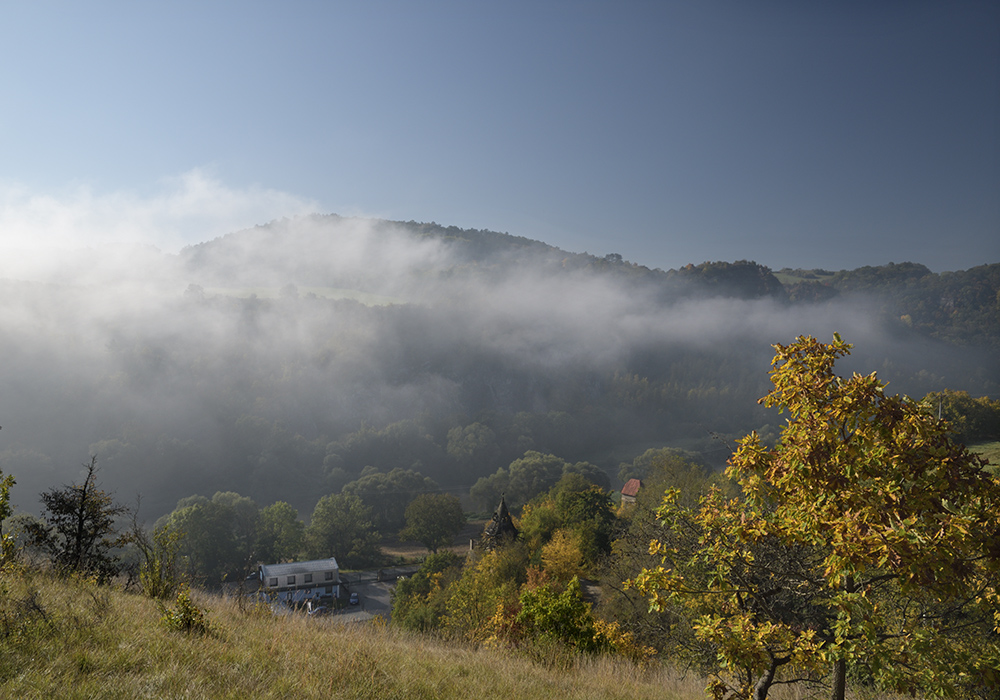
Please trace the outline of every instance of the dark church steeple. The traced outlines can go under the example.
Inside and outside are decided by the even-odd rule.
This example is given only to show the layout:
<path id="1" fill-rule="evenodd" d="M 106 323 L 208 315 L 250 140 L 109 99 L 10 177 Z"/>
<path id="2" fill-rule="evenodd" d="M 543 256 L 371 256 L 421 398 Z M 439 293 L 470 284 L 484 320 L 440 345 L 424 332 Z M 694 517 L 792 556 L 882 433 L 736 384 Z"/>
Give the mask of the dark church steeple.
<path id="1" fill-rule="evenodd" d="M 482 540 L 484 548 L 491 551 L 518 537 L 518 530 L 514 525 L 503 495 L 501 500 L 491 520 L 484 529 Z"/>

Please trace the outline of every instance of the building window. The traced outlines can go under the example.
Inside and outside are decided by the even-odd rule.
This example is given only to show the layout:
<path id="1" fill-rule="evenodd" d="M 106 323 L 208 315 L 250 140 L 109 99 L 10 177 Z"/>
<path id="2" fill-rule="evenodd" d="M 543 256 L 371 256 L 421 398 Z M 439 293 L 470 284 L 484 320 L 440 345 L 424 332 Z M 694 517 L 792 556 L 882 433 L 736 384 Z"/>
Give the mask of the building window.
<path id="1" fill-rule="evenodd" d="M 271 587 L 277 587 L 278 583 L 278 579 L 277 577 L 273 577 L 269 579 L 268 585 Z"/>
<path id="2" fill-rule="evenodd" d="M 332 571 L 328 571 L 324 573 L 324 580 L 328 581 L 332 581 L 333 579 L 333 573 Z"/>
<path id="3" fill-rule="evenodd" d="M 305 574 L 304 577 L 304 583 L 311 583 L 313 579 L 313 578 L 312 574 Z"/>
<path id="4" fill-rule="evenodd" d="M 325 589 L 325 593 L 328 595 L 332 595 L 333 593 L 333 587 L 328 585 Z"/>
<path id="5" fill-rule="evenodd" d="M 292 585 L 296 583 L 296 577 L 293 575 L 291 575 L 287 577 L 287 582 L 286 580 L 287 585 Z"/>

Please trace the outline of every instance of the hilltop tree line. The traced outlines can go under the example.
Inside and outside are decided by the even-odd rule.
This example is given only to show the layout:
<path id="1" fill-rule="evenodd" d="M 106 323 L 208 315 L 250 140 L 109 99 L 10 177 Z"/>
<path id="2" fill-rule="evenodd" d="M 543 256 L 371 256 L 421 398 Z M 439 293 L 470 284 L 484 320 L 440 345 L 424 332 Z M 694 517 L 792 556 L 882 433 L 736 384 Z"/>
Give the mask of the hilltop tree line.
<path id="1" fill-rule="evenodd" d="M 863 298 L 878 309 L 881 320 L 901 333 L 912 331 L 928 337 L 963 345 L 981 345 L 995 350 L 1000 344 L 1000 264 L 981 265 L 964 271 L 933 273 L 924 265 L 913 263 L 890 264 L 883 266 L 870 266 L 848 271 L 803 270 L 785 271 L 800 279 L 786 288 L 792 302 L 827 301 L 838 297 Z"/>

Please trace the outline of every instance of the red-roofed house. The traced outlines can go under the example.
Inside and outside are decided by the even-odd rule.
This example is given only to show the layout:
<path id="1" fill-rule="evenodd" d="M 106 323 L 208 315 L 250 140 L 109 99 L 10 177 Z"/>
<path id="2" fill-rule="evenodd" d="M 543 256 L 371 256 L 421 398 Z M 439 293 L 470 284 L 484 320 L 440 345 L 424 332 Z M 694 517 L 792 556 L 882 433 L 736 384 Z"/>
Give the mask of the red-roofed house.
<path id="1" fill-rule="evenodd" d="M 622 504 L 629 503 L 634 503 L 637 495 L 642 485 L 641 480 L 633 478 L 627 481 L 621 490 L 621 500 Z"/>

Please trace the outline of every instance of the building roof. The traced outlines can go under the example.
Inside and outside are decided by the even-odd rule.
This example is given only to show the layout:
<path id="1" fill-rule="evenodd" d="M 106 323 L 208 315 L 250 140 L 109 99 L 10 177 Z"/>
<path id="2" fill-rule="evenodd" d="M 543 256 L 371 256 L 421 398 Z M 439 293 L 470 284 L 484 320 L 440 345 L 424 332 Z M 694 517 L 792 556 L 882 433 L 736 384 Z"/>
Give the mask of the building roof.
<path id="1" fill-rule="evenodd" d="M 635 498 L 643 483 L 638 479 L 633 478 L 627 481 L 621 490 L 622 496 Z"/>
<path id="2" fill-rule="evenodd" d="M 332 557 L 325 559 L 286 563 L 265 565 L 259 567 L 260 573 L 262 577 L 270 577 L 332 571 L 339 571 L 336 559 Z"/>
<path id="3" fill-rule="evenodd" d="M 503 496 L 501 496 L 501 500 L 491 520 L 485 528 L 482 539 L 485 546 L 489 551 L 503 545 L 507 541 L 517 538 L 518 531 L 513 522 Z"/>

